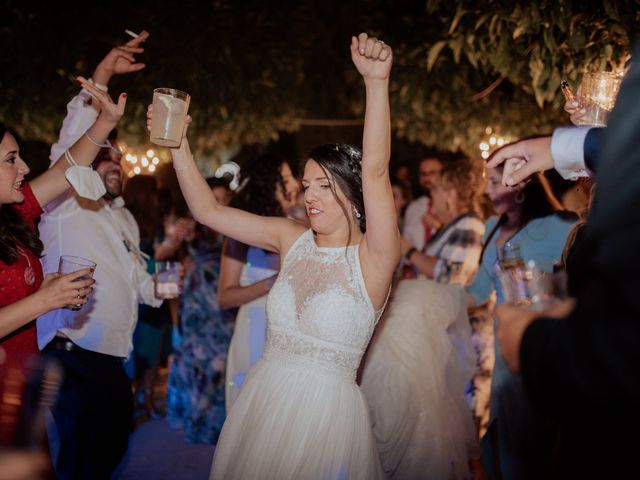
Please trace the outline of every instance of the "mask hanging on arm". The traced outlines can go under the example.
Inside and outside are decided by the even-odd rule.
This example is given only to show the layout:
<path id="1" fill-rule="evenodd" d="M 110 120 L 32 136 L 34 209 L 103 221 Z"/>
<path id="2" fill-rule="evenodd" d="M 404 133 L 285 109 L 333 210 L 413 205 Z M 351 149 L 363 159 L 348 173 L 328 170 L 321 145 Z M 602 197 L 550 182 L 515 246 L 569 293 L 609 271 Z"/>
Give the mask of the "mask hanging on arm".
<path id="1" fill-rule="evenodd" d="M 70 166 L 65 172 L 65 176 L 78 195 L 81 197 L 95 201 L 99 200 L 106 193 L 106 189 L 100 175 L 90 167 L 86 166 L 81 166 L 77 164 L 67 148 L 64 153 L 66 159 Z"/>

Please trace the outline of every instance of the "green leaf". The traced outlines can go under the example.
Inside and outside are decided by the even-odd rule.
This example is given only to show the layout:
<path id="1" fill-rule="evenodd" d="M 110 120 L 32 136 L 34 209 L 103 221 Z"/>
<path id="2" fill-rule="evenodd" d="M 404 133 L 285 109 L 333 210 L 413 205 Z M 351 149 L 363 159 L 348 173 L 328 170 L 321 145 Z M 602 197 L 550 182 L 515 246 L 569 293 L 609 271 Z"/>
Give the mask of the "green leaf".
<path id="1" fill-rule="evenodd" d="M 524 27 L 520 26 L 517 26 L 512 35 L 512 37 L 514 40 L 520 37 L 525 31 Z"/>
<path id="2" fill-rule="evenodd" d="M 444 40 L 442 40 L 435 43 L 429 50 L 427 57 L 427 71 L 431 71 L 440 54 L 441 51 L 448 42 Z"/>
<path id="3" fill-rule="evenodd" d="M 578 51 L 585 47 L 585 39 L 586 41 L 585 35 L 581 32 L 580 32 L 573 35 L 568 39 L 568 43 L 571 49 L 575 51 Z"/>
<path id="4" fill-rule="evenodd" d="M 465 12 L 463 8 L 463 4 L 461 1 L 459 4 L 458 2 L 458 7 L 448 32 L 450 36 L 453 33 Z"/>
<path id="5" fill-rule="evenodd" d="M 460 56 L 463 45 L 463 41 L 464 41 L 462 37 L 457 37 L 456 39 L 449 44 L 454 56 L 454 60 L 456 64 L 460 64 Z"/>
<path id="6" fill-rule="evenodd" d="M 619 22 L 620 20 L 619 14 L 618 14 L 616 6 L 609 0 L 605 0 L 603 3 L 603 7 L 607 16 Z"/>

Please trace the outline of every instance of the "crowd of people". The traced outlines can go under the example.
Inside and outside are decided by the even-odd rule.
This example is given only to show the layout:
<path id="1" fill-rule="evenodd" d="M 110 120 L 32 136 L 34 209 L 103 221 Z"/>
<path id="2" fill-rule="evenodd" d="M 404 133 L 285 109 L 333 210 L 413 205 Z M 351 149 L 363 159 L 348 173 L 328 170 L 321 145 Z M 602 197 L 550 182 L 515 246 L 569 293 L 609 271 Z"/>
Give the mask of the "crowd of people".
<path id="1" fill-rule="evenodd" d="M 640 70 L 633 65 L 622 87 L 621 99 L 608 128 L 559 127 L 552 136 L 519 141 L 497 150 L 486 165 L 475 159 L 430 154 L 418 159 L 415 172 L 399 161 L 392 175 L 389 87 L 393 57 L 391 46 L 364 33 L 351 38 L 350 56 L 367 92 L 361 148 L 337 142 L 316 146 L 301 159 L 299 173 L 292 168 L 294 161 L 269 153 L 243 163 L 236 192 L 225 178 L 203 178 L 187 140 L 191 117 L 185 116 L 182 142 L 170 152 L 187 211 L 150 175 L 124 179 L 115 127 L 125 113 L 126 93 L 114 103 L 108 91 L 111 77 L 144 69 L 135 59 L 150 35 L 146 31 L 108 53 L 69 104 L 58 140 L 51 149 L 49 170 L 27 183 L 28 166 L 12 131 L 0 123 L 0 394 L 14 378 L 25 378 L 35 359 L 58 366 L 60 377 L 49 405 L 52 421 L 39 414 L 30 419 L 31 442 L 18 435 L 20 414 L 3 406 L 0 439 L 16 451 L 0 450 L 0 467 L 20 470 L 14 460 L 25 454 L 33 478 L 109 479 L 126 452 L 135 410 L 184 430 L 190 442 L 216 445 L 211 472 L 212 479 L 479 479 L 612 478 L 632 465 L 633 443 L 621 440 L 637 428 L 638 375 L 636 265 L 638 193 L 635 178 Z M 566 271 L 569 297 L 541 311 L 513 305 L 505 281 L 505 252 L 515 246 L 520 265 L 533 265 L 547 273 Z M 598 187 L 593 206 L 589 194 L 561 203 L 543 171 L 554 168 L 566 180 L 597 175 Z M 178 261 L 183 265 L 182 293 L 178 299 L 158 299 L 154 287 L 155 262 Z M 474 400 L 481 359 L 493 358 L 488 412 L 483 413 Z M 65 274 L 57 273 L 62 254 L 92 259 L 98 266 Z M 154 393 L 160 367 L 169 367 L 166 411 L 160 411 Z M 469 315 L 483 308 L 489 334 L 478 351 L 478 332 Z M 573 121 L 580 118 L 576 104 L 565 105 Z M 153 123 L 153 106 L 148 106 L 147 128 Z"/>

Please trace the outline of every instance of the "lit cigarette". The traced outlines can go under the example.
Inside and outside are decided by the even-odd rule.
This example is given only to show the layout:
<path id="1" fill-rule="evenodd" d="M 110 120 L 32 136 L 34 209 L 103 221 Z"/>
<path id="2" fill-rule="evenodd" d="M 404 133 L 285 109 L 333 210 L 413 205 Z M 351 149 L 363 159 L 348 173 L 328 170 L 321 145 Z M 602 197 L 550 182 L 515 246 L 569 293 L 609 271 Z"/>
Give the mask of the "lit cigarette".
<path id="1" fill-rule="evenodd" d="M 134 38 L 138 38 L 140 36 L 134 32 L 130 30 L 126 29 L 125 32 L 127 34 Z"/>

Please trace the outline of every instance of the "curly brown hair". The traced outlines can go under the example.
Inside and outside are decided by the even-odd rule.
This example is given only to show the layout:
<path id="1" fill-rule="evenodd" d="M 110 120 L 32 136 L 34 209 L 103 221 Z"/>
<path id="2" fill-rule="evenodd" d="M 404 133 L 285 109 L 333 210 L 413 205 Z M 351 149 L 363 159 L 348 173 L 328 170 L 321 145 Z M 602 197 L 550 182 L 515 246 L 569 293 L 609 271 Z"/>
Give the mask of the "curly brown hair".
<path id="1" fill-rule="evenodd" d="M 458 201 L 459 211 L 480 213 L 479 200 L 482 191 L 483 179 L 481 166 L 465 157 L 462 157 L 457 159 L 449 161 L 443 163 L 439 181 L 441 187 L 448 190 L 452 189 L 456 192 Z"/>

